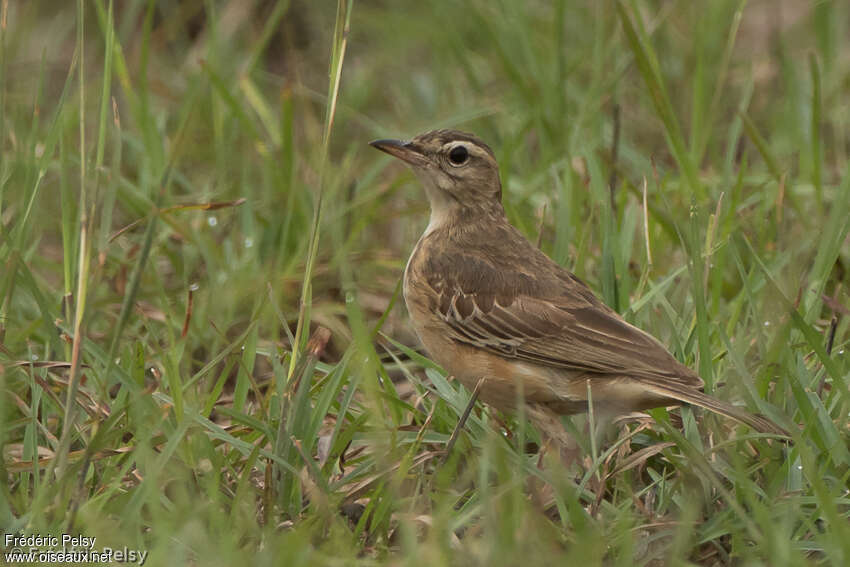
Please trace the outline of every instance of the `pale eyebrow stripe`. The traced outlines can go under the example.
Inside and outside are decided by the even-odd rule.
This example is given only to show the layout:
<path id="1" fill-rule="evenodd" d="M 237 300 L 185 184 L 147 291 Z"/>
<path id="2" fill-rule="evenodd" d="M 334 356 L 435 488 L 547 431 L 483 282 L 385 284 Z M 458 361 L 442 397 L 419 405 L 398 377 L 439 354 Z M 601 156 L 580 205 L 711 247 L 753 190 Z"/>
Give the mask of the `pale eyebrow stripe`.
<path id="1" fill-rule="evenodd" d="M 478 157 L 482 157 L 494 161 L 492 157 L 488 151 L 471 141 L 460 139 L 462 140 L 454 140 L 443 145 L 442 149 L 449 151 L 458 145 L 462 145 L 466 147 L 470 154 Z"/>

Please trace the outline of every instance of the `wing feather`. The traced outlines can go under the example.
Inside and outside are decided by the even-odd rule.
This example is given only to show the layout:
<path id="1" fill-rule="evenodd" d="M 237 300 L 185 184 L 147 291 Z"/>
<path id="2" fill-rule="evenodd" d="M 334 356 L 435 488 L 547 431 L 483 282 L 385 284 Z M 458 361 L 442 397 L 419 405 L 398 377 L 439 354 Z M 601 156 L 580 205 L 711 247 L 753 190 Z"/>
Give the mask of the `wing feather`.
<path id="1" fill-rule="evenodd" d="M 680 363 L 652 336 L 631 325 L 602 304 L 590 305 L 582 295 L 566 293 L 560 297 L 542 299 L 528 295 L 516 295 L 508 302 L 480 302 L 476 293 L 465 293 L 457 286 L 443 285 L 440 304 L 450 306 L 444 311 L 439 309 L 439 315 L 446 323 L 454 339 L 503 355 L 542 365 L 596 373 L 667 378 L 691 388 L 702 388 L 702 380 L 691 370 Z M 458 305 L 468 306 L 471 302 L 472 309 L 459 309 Z"/>

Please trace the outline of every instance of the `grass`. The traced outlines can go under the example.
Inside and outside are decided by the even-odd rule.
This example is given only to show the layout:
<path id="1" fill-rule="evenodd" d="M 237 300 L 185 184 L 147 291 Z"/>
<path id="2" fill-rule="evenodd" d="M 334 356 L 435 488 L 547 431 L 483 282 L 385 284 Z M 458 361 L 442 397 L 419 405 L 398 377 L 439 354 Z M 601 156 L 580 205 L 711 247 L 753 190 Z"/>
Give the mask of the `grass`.
<path id="1" fill-rule="evenodd" d="M 0 438 L 3 448 L 0 520 L 5 532 L 96 535 L 97 547 L 148 549 L 148 563 L 334 565 L 699 564 L 840 565 L 850 561 L 848 295 L 850 207 L 847 6 L 840 2 L 683 2 L 465 2 L 388 4 L 359 2 L 54 2 L 0 3 Z M 407 322 L 398 284 L 408 254 L 426 221 L 427 203 L 412 175 L 365 144 L 376 137 L 403 137 L 446 125 L 474 131 L 492 145 L 499 159 L 509 217 L 548 254 L 587 281 L 627 319 L 658 336 L 681 360 L 700 371 L 711 393 L 765 414 L 793 431 L 789 446 L 702 412 L 655 410 L 598 438 L 586 435 L 586 415 L 564 421 L 583 447 L 583 462 L 567 471 L 551 455 L 538 464 L 538 434 L 523 421 L 477 404 L 461 432 L 455 429 L 471 395 L 422 354 Z"/>

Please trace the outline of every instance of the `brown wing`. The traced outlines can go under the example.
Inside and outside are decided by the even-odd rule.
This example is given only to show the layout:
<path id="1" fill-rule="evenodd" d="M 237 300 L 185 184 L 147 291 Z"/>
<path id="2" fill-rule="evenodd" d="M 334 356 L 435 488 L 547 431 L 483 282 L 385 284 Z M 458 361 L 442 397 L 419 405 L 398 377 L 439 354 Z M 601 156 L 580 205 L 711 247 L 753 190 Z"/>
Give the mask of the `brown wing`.
<path id="1" fill-rule="evenodd" d="M 653 337 L 626 322 L 617 314 L 599 301 L 583 283 L 564 270 L 539 276 L 533 286 L 523 285 L 506 285 L 511 276 L 489 262 L 468 257 L 442 258 L 441 263 L 451 264 L 454 270 L 439 269 L 430 271 L 430 285 L 440 298 L 435 307 L 455 340 L 489 350 L 506 357 L 519 359 L 542 365 L 603 374 L 667 379 L 689 388 L 702 388 L 703 382 L 694 372 L 680 363 Z M 478 287 L 477 282 L 487 283 Z"/>

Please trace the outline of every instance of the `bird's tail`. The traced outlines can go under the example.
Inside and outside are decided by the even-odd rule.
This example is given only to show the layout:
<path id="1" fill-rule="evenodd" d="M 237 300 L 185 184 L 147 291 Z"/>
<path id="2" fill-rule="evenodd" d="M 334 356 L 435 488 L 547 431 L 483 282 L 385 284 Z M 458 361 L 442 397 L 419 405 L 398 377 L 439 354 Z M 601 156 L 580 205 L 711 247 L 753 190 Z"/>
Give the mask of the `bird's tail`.
<path id="1" fill-rule="evenodd" d="M 740 422 L 762 433 L 772 434 L 787 437 L 791 437 L 786 430 L 764 416 L 751 413 L 716 399 L 698 390 L 684 387 L 679 387 L 675 384 L 655 384 L 651 382 L 641 381 L 644 386 L 655 393 L 692 405 L 697 406 Z"/>

